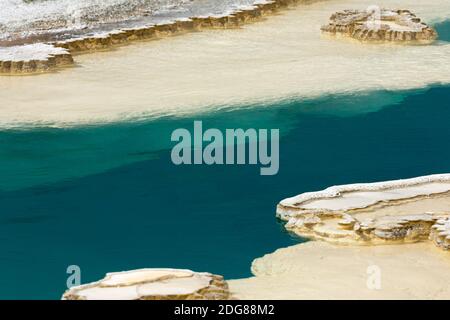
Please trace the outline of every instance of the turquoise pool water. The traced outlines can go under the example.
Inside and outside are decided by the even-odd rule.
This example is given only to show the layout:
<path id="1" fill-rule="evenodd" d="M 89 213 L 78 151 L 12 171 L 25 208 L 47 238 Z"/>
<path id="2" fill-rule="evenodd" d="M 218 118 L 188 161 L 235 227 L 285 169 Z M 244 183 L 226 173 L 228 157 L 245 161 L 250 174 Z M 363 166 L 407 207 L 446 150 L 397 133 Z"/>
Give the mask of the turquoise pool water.
<path id="1" fill-rule="evenodd" d="M 434 27 L 438 33 L 439 37 L 439 40 L 449 42 L 450 40 L 450 21 L 446 20 L 448 21 L 445 21 L 435 24 Z"/>
<path id="2" fill-rule="evenodd" d="M 232 278 L 250 276 L 250 263 L 255 258 L 301 241 L 284 232 L 282 225 L 275 218 L 275 206 L 279 200 L 302 192 L 321 189 L 329 185 L 403 178 L 435 173 L 450 172 L 450 125 L 450 86 L 435 86 L 425 89 L 400 92 L 382 91 L 343 96 L 330 96 L 308 101 L 285 101 L 271 106 L 254 106 L 181 118 L 167 118 L 129 123 L 66 129 L 41 129 L 6 131 L 0 132 L 0 298 L 59 298 L 66 288 L 66 266 L 79 264 L 83 283 L 101 278 L 106 272 L 145 267 L 172 267 L 214 272 Z M 193 120 L 203 120 L 204 127 L 229 128 L 279 128 L 281 133 L 280 148 L 280 170 L 277 176 L 259 176 L 259 166 L 174 166 L 170 160 L 170 132 L 179 127 L 192 128 Z"/>

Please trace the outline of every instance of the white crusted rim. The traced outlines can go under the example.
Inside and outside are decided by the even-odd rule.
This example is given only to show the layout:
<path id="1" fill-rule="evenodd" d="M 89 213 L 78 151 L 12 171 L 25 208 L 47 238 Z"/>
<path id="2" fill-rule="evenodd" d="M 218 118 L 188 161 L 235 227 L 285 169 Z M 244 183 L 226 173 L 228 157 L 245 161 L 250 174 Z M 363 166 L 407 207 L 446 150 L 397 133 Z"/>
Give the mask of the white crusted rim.
<path id="1" fill-rule="evenodd" d="M 409 197 L 424 195 L 436 194 L 450 191 L 450 174 L 434 174 L 436 175 L 431 175 L 407 179 L 370 183 L 350 184 L 330 187 L 321 191 L 303 193 L 299 195 L 285 199 L 280 202 L 280 206 L 295 209 L 302 209 L 306 202 L 314 200 L 331 199 L 340 197 L 343 193 L 356 192 L 363 192 L 390 191 L 394 189 L 399 189 L 433 183 L 449 183 L 441 188 L 424 188 L 423 193 L 416 193 Z M 350 207 L 345 208 L 340 208 L 340 210 L 353 209 Z M 315 209 L 319 210 L 322 208 L 317 208 Z M 407 195 L 405 198 L 409 198 Z"/>
<path id="2" fill-rule="evenodd" d="M 6 47 L 0 47 L 0 61 L 30 61 L 34 60 L 41 61 L 45 61 L 52 57 L 59 55 L 64 55 L 69 54 L 68 50 L 64 48 L 54 46 L 50 44 L 40 43 L 26 45 Z"/>

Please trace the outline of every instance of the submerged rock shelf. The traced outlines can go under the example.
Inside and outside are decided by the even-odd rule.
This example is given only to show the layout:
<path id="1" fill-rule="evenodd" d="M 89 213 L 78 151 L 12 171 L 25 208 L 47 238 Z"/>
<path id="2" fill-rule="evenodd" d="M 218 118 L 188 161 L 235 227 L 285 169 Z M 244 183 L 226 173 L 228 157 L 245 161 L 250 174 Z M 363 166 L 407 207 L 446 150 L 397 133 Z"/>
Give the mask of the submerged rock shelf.
<path id="1" fill-rule="evenodd" d="M 433 42 L 437 37 L 437 32 L 426 24 L 408 10 L 396 10 L 380 9 L 376 6 L 365 11 L 349 10 L 334 13 L 331 17 L 328 25 L 322 26 L 321 30 L 326 33 L 335 35 L 339 34 L 363 41 L 375 41 L 408 42 L 414 41 L 425 42 Z"/>
<path id="2" fill-rule="evenodd" d="M 244 24 L 260 20 L 264 17 L 296 3 L 307 2 L 306 0 L 276 0 L 272 1 L 255 2 L 252 6 L 235 10 L 229 14 L 194 17 L 176 20 L 161 24 L 119 29 L 114 31 L 86 36 L 43 44 L 38 44 L 0 48 L 0 74 L 15 75 L 47 72 L 62 66 L 67 66 L 74 63 L 72 54 L 107 49 L 115 46 L 122 45 L 135 41 L 157 39 L 187 32 L 218 28 L 224 29 L 229 28 L 236 28 Z M 33 46 L 45 46 L 49 56 L 43 59 L 37 59 L 33 54 Z M 26 57 L 21 54 L 21 49 L 27 50 Z M 61 50 L 61 54 L 55 54 L 51 52 Z M 14 54 L 18 54 L 22 59 L 16 58 Z M 35 53 L 40 57 L 42 52 Z"/>
<path id="3" fill-rule="evenodd" d="M 63 300 L 174 300 L 224 300 L 230 298 L 228 287 L 222 276 L 215 275 L 208 273 L 198 273 L 190 270 L 170 269 L 141 269 L 129 271 L 112 273 L 108 273 L 105 278 L 100 281 L 79 286 L 73 287 L 64 293 Z"/>

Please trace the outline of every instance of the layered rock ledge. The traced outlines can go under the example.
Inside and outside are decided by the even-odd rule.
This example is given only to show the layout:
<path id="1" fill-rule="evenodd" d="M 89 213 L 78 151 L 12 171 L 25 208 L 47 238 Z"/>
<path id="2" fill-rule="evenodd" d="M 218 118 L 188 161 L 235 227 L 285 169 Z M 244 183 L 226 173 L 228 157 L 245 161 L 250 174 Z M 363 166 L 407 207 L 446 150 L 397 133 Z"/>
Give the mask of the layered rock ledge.
<path id="1" fill-rule="evenodd" d="M 59 67 L 72 65 L 74 61 L 72 56 L 67 49 L 48 44 L 37 43 L 28 45 L 8 47 L 0 47 L 0 74 L 26 74 L 49 71 L 50 70 Z"/>
<path id="2" fill-rule="evenodd" d="M 237 28 L 244 24 L 260 20 L 264 17 L 296 3 L 307 2 L 307 0 L 283 0 L 263 1 L 257 0 L 253 5 L 237 9 L 222 15 L 212 15 L 178 19 L 159 24 L 144 25 L 136 27 L 119 29 L 114 31 L 75 37 L 67 40 L 10 47 L 0 47 L 0 74 L 15 75 L 46 72 L 62 66 L 66 66 L 74 63 L 72 55 L 78 53 L 108 49 L 115 46 L 124 45 L 134 41 L 158 39 L 179 34 L 206 29 L 223 28 Z M 43 46 L 49 55 L 48 59 L 39 59 Z M 52 52 L 62 52 L 56 55 Z"/>
<path id="3" fill-rule="evenodd" d="M 330 18 L 329 24 L 321 27 L 322 31 L 329 34 L 335 35 L 339 34 L 363 41 L 380 41 L 403 42 L 419 41 L 420 42 L 433 42 L 437 37 L 437 32 L 408 10 L 398 10 L 380 9 L 376 7 L 372 7 L 365 11 L 353 10 L 346 10 L 334 13 Z"/>
<path id="4" fill-rule="evenodd" d="M 136 270 L 113 273 L 108 273 L 105 278 L 99 281 L 71 288 L 65 292 L 62 298 L 65 300 L 223 300 L 231 298 L 228 287 L 222 276 L 215 275 L 208 273 L 198 273 L 190 270 L 172 269 L 140 269 Z"/>
<path id="5" fill-rule="evenodd" d="M 430 239 L 440 248 L 449 249 L 450 245 L 449 229 L 450 209 L 450 174 L 442 174 L 409 179 L 377 183 L 336 186 L 317 192 L 306 193 L 281 201 L 277 207 L 277 216 L 281 219 L 287 221 L 285 228 L 301 236 L 336 243 L 369 244 L 387 244 L 422 241 Z"/>

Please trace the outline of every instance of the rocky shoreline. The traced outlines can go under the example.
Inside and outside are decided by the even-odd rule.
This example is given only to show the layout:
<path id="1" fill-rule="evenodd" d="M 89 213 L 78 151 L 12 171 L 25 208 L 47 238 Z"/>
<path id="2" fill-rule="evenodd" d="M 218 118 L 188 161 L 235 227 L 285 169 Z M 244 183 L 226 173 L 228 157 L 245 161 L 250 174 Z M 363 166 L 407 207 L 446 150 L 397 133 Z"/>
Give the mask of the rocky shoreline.
<path id="1" fill-rule="evenodd" d="M 241 8 L 225 15 L 215 15 L 200 17 L 195 17 L 177 20 L 162 24 L 148 25 L 132 28 L 125 28 L 105 33 L 101 33 L 90 36 L 78 37 L 67 40 L 47 43 L 48 57 L 41 59 L 37 59 L 31 54 L 31 50 L 29 56 L 23 59 L 9 59 L 10 52 L 20 52 L 24 46 L 4 47 L 4 55 L 0 50 L 0 75 L 17 75 L 43 73 L 75 64 L 72 55 L 81 53 L 107 49 L 137 41 L 158 39 L 176 35 L 188 32 L 199 31 L 203 29 L 218 29 L 237 28 L 245 24 L 258 21 L 269 15 L 273 14 L 292 5 L 299 3 L 307 3 L 309 0 L 274 0 L 260 2 L 256 1 L 253 5 L 246 8 Z M 53 55 L 52 52 L 59 48 L 65 49 L 64 54 Z M 42 46 L 41 43 L 28 45 L 28 49 L 32 49 L 35 46 Z"/>
<path id="2" fill-rule="evenodd" d="M 311 0 L 285 0 L 261 1 L 257 0 L 252 6 L 242 7 L 224 15 L 211 15 L 176 19 L 165 23 L 144 25 L 128 28 L 121 28 L 112 31 L 98 32 L 87 35 L 73 35 L 71 39 L 53 41 L 46 43 L 39 42 L 30 44 L 8 46 L 0 47 L 0 75 L 22 75 L 43 73 L 76 64 L 72 56 L 82 53 L 105 50 L 137 41 L 154 40 L 190 32 L 195 32 L 207 29 L 227 29 L 238 28 L 245 24 L 259 21 L 288 7 L 300 3 L 309 3 Z M 379 21 L 373 20 L 373 12 L 353 10 L 347 10 L 333 14 L 328 25 L 322 26 L 321 31 L 326 34 L 341 35 L 363 41 L 369 41 L 373 42 L 382 41 L 405 43 L 413 42 L 430 43 L 438 37 L 435 30 L 424 23 L 409 10 L 393 10 L 381 9 Z"/>
<path id="3" fill-rule="evenodd" d="M 108 274 L 102 281 L 71 288 L 63 295 L 63 299 L 209 299 L 213 300 L 238 299 L 342 298 L 341 291 L 351 285 L 354 289 L 347 298 L 351 299 L 372 298 L 422 298 L 431 296 L 448 298 L 450 289 L 440 287 L 450 276 L 448 251 L 450 247 L 450 210 L 444 210 L 450 207 L 450 174 L 441 174 L 408 179 L 374 183 L 335 186 L 321 191 L 305 193 L 281 201 L 277 208 L 277 216 L 286 222 L 286 229 L 302 237 L 319 241 L 311 241 L 283 249 L 254 260 L 252 264 L 253 278 L 224 281 L 222 276 L 177 269 L 144 269 Z M 390 279 L 386 291 L 374 292 L 362 285 L 367 266 L 373 265 L 376 261 L 383 265 L 386 275 Z M 425 265 L 437 271 L 427 274 Z M 412 283 L 409 277 L 420 278 L 417 283 Z M 329 277 L 332 284 L 328 285 L 324 277 Z M 427 288 L 423 288 L 422 282 L 427 283 Z M 275 286 L 276 290 L 266 290 Z"/>

